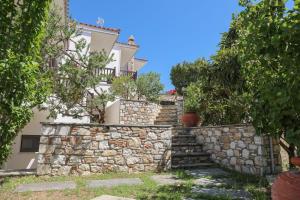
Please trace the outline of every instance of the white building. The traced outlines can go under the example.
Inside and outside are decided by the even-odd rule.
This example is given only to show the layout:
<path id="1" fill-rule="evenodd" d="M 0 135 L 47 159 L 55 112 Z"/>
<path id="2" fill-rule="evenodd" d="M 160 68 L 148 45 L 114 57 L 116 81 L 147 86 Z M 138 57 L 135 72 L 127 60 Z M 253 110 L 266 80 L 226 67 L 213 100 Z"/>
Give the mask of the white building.
<path id="1" fill-rule="evenodd" d="M 118 38 L 120 33 L 120 29 L 115 29 L 96 26 L 83 23 L 80 23 L 78 28 L 82 29 L 82 34 L 79 38 L 84 38 L 90 45 L 90 51 L 104 51 L 113 56 L 113 61 L 107 65 L 105 69 L 98 73 L 108 73 L 115 76 L 130 75 L 136 78 L 138 70 L 142 68 L 146 63 L 147 61 L 143 59 L 138 59 L 134 57 L 139 47 L 135 42 L 134 37 L 130 36 L 127 43 L 118 42 Z M 47 119 L 48 115 L 48 111 L 39 111 L 38 109 L 34 109 L 34 115 L 32 119 L 17 136 L 14 141 L 13 147 L 13 151 L 6 163 L 1 167 L 4 169 L 32 169 L 36 168 L 36 161 L 35 154 L 38 150 L 41 130 L 41 122 L 65 122 L 69 123 L 78 122 L 91 122 L 88 117 L 80 119 L 74 119 L 71 117 L 67 117 L 60 115 L 55 119 Z M 111 102 L 107 108 L 105 119 L 107 123 L 116 123 L 119 116 L 118 104 Z M 54 5 L 59 6 L 62 10 L 61 15 L 68 17 L 68 0 L 54 0 Z M 109 88 L 110 84 L 106 82 L 101 82 L 101 87 L 105 89 Z M 72 49 L 72 45 L 70 42 L 70 49 Z"/>

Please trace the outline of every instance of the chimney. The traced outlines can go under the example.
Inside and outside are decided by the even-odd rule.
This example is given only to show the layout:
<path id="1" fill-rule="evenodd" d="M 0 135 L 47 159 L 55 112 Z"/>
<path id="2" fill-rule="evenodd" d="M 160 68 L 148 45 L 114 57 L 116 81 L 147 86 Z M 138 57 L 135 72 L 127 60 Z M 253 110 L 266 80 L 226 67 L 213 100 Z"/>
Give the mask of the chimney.
<path id="1" fill-rule="evenodd" d="M 135 39 L 133 35 L 131 35 L 128 39 L 128 44 L 131 45 L 137 45 L 135 43 Z"/>

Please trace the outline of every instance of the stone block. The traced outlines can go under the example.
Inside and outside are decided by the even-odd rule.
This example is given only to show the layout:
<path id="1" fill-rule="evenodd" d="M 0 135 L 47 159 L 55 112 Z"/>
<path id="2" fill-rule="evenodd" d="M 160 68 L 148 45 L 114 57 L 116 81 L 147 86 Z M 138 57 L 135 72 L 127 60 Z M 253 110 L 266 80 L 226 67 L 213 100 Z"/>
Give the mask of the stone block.
<path id="1" fill-rule="evenodd" d="M 56 135 L 57 134 L 58 135 L 65 136 L 69 135 L 70 131 L 70 126 L 58 126 L 57 131 Z"/>
<path id="2" fill-rule="evenodd" d="M 39 164 L 37 167 L 37 174 L 40 175 L 46 175 L 51 174 L 51 166 L 47 164 Z"/>
<path id="3" fill-rule="evenodd" d="M 99 144 L 99 150 L 105 150 L 109 149 L 109 145 L 107 140 L 103 141 L 100 141 Z"/>
<path id="4" fill-rule="evenodd" d="M 231 142 L 230 144 L 230 148 L 233 149 L 235 149 L 236 145 L 236 143 L 235 142 Z"/>
<path id="5" fill-rule="evenodd" d="M 248 159 L 249 157 L 249 150 L 245 149 L 243 149 L 242 152 L 242 157 Z"/>
<path id="6" fill-rule="evenodd" d="M 132 165 L 138 163 L 139 163 L 140 159 L 138 157 L 134 157 L 130 156 L 126 158 L 126 161 L 127 165 Z"/>
<path id="7" fill-rule="evenodd" d="M 259 136 L 255 136 L 254 139 L 254 143 L 258 145 L 261 145 L 262 143 L 262 138 Z"/>
<path id="8" fill-rule="evenodd" d="M 236 165 L 237 161 L 236 163 L 237 160 L 236 157 L 231 157 L 230 160 L 230 165 Z"/>
<path id="9" fill-rule="evenodd" d="M 253 160 L 246 160 L 245 164 L 248 165 L 254 165 Z"/>
<path id="10" fill-rule="evenodd" d="M 149 132 L 148 135 L 149 140 L 157 140 L 157 135 L 155 133 L 151 132 Z"/>
<path id="11" fill-rule="evenodd" d="M 121 133 L 116 132 L 112 132 L 111 134 L 111 138 L 115 139 L 120 138 L 121 138 Z"/>
<path id="12" fill-rule="evenodd" d="M 116 150 L 106 150 L 102 153 L 102 157 L 103 156 L 107 157 L 114 156 L 118 153 L 117 152 Z"/>
<path id="13" fill-rule="evenodd" d="M 249 149 L 252 150 L 256 150 L 257 149 L 257 145 L 251 144 L 249 144 Z"/>
<path id="14" fill-rule="evenodd" d="M 108 159 L 107 157 L 98 157 L 96 161 L 98 164 L 102 164 L 107 163 Z"/>
<path id="15" fill-rule="evenodd" d="M 133 138 L 128 141 L 128 146 L 132 148 L 140 148 L 141 146 L 141 142 L 139 138 Z"/>
<path id="16" fill-rule="evenodd" d="M 66 160 L 66 156 L 64 155 L 54 155 L 51 159 L 51 164 L 54 165 L 65 165 Z"/>
<path id="17" fill-rule="evenodd" d="M 230 149 L 226 151 L 228 157 L 232 157 L 234 155 L 234 151 L 231 149 Z"/>
<path id="18" fill-rule="evenodd" d="M 69 175 L 71 170 L 71 166 L 61 166 L 58 170 L 57 175 L 64 176 L 65 176 Z"/>
<path id="19" fill-rule="evenodd" d="M 238 147 L 243 148 L 247 147 L 246 146 L 244 142 L 245 141 L 240 141 L 242 140 L 238 141 Z"/>
<path id="20" fill-rule="evenodd" d="M 79 163 L 77 164 L 81 163 L 81 157 L 80 156 L 76 156 L 72 155 L 73 156 L 70 156 L 69 162 L 72 163 Z"/>

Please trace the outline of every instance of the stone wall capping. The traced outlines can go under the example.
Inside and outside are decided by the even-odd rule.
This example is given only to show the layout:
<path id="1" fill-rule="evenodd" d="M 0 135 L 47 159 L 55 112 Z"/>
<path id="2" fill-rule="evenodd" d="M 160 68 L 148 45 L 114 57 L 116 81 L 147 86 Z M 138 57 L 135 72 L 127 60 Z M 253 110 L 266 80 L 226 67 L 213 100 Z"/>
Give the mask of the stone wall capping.
<path id="1" fill-rule="evenodd" d="M 200 129 L 215 128 L 225 128 L 223 127 L 228 128 L 226 127 L 231 128 L 247 127 L 251 127 L 253 125 L 249 124 L 246 124 L 247 123 L 243 124 L 236 124 L 220 125 L 210 125 L 206 126 L 192 127 L 175 126 L 174 125 L 174 129 L 179 129 L 177 130 L 184 129 Z"/>
<path id="2" fill-rule="evenodd" d="M 174 126 L 170 125 L 157 125 L 151 124 L 147 125 L 123 124 L 107 124 L 89 123 L 71 123 L 53 122 L 41 122 L 42 125 L 49 125 L 66 126 L 78 126 L 83 127 L 81 126 L 96 127 L 128 127 L 147 128 L 170 128 Z"/>

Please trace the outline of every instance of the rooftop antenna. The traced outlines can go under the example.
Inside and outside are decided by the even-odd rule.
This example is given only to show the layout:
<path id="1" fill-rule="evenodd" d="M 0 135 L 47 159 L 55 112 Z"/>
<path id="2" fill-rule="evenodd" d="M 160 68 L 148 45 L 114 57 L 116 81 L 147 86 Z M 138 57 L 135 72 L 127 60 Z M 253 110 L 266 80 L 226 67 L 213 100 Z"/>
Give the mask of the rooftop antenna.
<path id="1" fill-rule="evenodd" d="M 103 27 L 104 26 L 104 22 L 105 22 L 103 18 L 98 17 L 97 21 L 96 22 L 98 26 Z"/>

